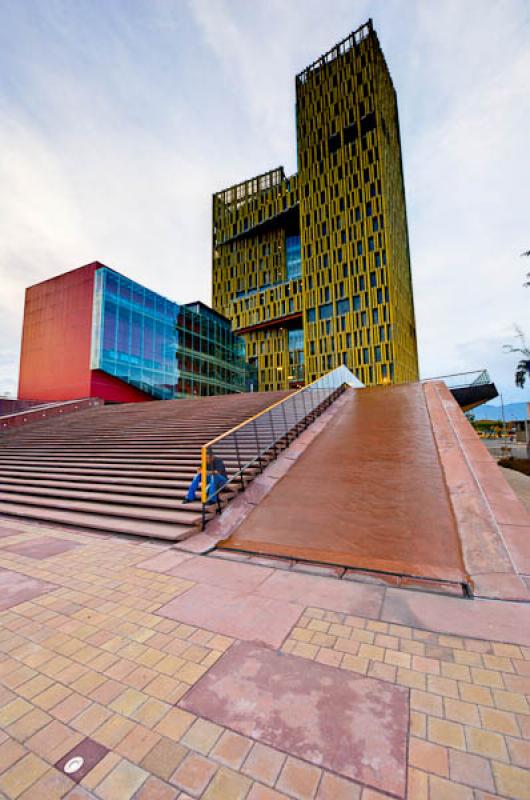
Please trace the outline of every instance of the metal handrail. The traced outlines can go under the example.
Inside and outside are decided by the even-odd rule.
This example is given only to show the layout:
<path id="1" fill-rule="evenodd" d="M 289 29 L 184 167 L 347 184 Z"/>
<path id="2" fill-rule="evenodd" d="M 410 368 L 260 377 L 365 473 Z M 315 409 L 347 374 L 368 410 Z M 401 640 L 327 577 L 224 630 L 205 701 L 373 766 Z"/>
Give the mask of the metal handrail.
<path id="1" fill-rule="evenodd" d="M 267 407 L 267 408 L 206 443 L 201 449 L 201 497 L 203 529 L 206 521 L 206 505 L 216 505 L 220 511 L 220 493 L 236 481 L 245 487 L 245 477 L 251 469 L 263 470 L 263 466 L 298 435 L 303 427 L 307 427 L 311 417 L 317 416 L 334 401 L 347 385 L 360 387 L 364 385 L 344 366 L 338 368 Z M 235 470 L 222 484 L 212 490 L 208 487 L 208 453 L 215 457 L 214 448 L 235 465 Z"/>

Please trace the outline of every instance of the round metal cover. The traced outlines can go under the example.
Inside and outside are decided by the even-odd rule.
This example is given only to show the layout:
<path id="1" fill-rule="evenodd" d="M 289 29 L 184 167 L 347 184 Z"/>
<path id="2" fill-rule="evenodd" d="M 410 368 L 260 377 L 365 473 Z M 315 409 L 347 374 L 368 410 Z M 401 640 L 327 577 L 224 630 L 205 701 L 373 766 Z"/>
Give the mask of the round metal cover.
<path id="1" fill-rule="evenodd" d="M 77 756 L 70 759 L 66 764 L 63 771 L 67 774 L 72 774 L 78 771 L 84 764 L 84 760 L 82 756 Z"/>

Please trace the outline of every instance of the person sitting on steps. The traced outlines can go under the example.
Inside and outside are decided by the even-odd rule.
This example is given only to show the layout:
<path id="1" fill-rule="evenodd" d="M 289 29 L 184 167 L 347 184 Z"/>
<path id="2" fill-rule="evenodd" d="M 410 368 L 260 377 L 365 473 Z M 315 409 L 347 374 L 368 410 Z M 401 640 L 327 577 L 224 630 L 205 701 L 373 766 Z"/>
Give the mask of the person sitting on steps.
<path id="1" fill-rule="evenodd" d="M 206 464 L 207 470 L 207 503 L 210 504 L 217 502 L 218 493 L 228 480 L 225 464 L 221 458 L 216 457 L 210 451 L 207 455 L 207 460 Z M 195 501 L 197 492 L 201 487 L 201 468 L 199 468 L 189 487 L 186 497 L 182 503 L 189 503 Z"/>

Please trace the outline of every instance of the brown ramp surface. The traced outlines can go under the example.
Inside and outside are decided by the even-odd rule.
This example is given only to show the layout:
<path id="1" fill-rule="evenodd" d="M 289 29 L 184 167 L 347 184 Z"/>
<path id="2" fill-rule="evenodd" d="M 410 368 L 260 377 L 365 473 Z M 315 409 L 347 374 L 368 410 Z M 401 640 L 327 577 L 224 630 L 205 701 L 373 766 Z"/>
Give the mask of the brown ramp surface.
<path id="1" fill-rule="evenodd" d="M 390 573 L 464 583 L 466 579 L 457 530 L 421 384 L 350 390 L 344 404 L 284 477 L 247 517 L 222 546 L 226 548 Z"/>

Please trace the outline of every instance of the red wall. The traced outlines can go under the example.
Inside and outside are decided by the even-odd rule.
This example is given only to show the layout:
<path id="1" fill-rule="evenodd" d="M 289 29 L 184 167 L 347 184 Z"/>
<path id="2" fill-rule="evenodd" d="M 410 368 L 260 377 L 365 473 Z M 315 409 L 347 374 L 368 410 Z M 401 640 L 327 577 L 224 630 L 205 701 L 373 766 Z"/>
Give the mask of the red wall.
<path id="1" fill-rule="evenodd" d="M 97 397 L 116 402 L 134 402 L 152 400 L 151 396 L 104 372 L 90 369 L 94 283 L 94 272 L 103 265 L 98 262 L 94 262 L 26 289 L 19 381 L 19 399 L 26 400 L 37 398 L 42 402 Z"/>
<path id="2" fill-rule="evenodd" d="M 91 373 L 91 386 L 90 395 L 94 397 L 99 397 L 111 402 L 140 402 L 153 400 L 153 397 L 139 390 L 123 381 L 100 370 L 93 370 Z"/>
<path id="3" fill-rule="evenodd" d="M 19 399 L 38 398 L 42 401 L 75 399 L 90 396 L 90 360 L 94 273 L 100 264 L 95 262 L 30 287 L 26 291 L 19 382 Z"/>

